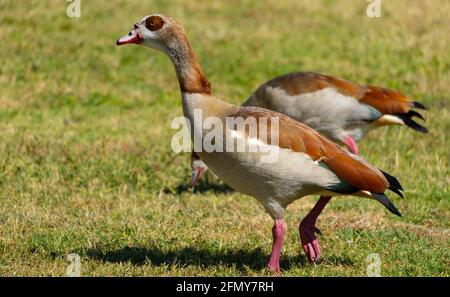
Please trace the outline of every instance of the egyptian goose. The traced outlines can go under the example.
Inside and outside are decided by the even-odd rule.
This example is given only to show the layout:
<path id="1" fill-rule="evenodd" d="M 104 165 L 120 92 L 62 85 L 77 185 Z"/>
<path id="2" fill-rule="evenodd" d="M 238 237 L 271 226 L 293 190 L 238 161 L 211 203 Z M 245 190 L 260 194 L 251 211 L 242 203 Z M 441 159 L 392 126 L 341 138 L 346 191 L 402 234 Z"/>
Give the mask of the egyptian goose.
<path id="1" fill-rule="evenodd" d="M 208 131 L 203 130 L 204 121 L 213 117 L 225 123 L 229 118 L 255 119 L 259 129 L 264 123 L 263 119 L 278 119 L 278 137 L 275 138 L 273 133 L 262 134 L 262 128 L 257 138 L 248 133 L 247 130 L 239 132 L 228 125 L 224 124 L 222 145 L 228 150 L 207 152 L 204 150 L 198 154 L 211 170 L 226 183 L 236 190 L 256 198 L 275 221 L 272 230 L 273 242 L 268 268 L 276 273 L 280 271 L 279 262 L 286 226 L 283 220 L 287 206 L 292 202 L 306 195 L 323 194 L 330 195 L 354 195 L 379 201 L 391 212 L 400 216 L 400 213 L 384 193 L 387 188 L 400 195 L 403 190 L 397 179 L 371 165 L 360 157 L 347 152 L 311 128 L 280 113 L 257 107 L 235 106 L 211 95 L 211 86 L 206 78 L 182 26 L 170 17 L 157 14 L 147 16 L 134 25 L 134 29 L 116 42 L 117 45 L 140 44 L 164 52 L 173 62 L 181 91 L 183 114 L 192 123 L 191 138 L 195 141 L 196 138 L 205 136 Z M 320 213 L 322 205 L 316 205 L 301 223 L 299 229 L 303 247 L 311 263 L 316 262 L 320 255 L 319 245 L 314 233 L 319 232 L 315 225 L 316 213 Z M 239 139 L 244 142 L 246 147 L 256 143 L 261 150 L 254 151 L 235 152 L 224 145 L 228 140 Z M 265 151 L 277 151 L 276 162 L 261 162 Z M 193 115 L 199 110 L 202 113 L 202 119 Z M 270 131 L 273 131 L 271 124 Z"/>
<path id="2" fill-rule="evenodd" d="M 308 72 L 298 72 L 279 76 L 263 84 L 257 88 L 243 105 L 248 106 L 256 106 L 273 110 L 282 113 L 315 129 L 337 143 L 345 145 L 351 152 L 358 154 L 357 142 L 369 131 L 382 126 L 393 125 L 403 125 L 423 133 L 429 133 L 426 128 L 413 120 L 413 116 L 424 120 L 423 116 L 413 109 L 426 109 L 423 104 L 409 100 L 406 96 L 396 91 L 373 86 L 364 86 L 342 79 L 327 75 Z M 208 168 L 194 152 L 191 158 L 192 178 L 190 186 L 194 187 Z"/>

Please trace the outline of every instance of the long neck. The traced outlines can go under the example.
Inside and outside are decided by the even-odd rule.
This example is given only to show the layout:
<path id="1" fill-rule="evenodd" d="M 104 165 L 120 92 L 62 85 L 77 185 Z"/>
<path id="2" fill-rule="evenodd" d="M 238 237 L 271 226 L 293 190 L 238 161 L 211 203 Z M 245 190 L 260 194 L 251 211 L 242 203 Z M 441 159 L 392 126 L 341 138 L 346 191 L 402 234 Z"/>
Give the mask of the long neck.
<path id="1" fill-rule="evenodd" d="M 206 78 L 194 52 L 189 42 L 185 36 L 182 36 L 175 45 L 170 46 L 167 53 L 171 59 L 175 67 L 181 91 L 185 93 L 190 93 L 211 94 L 211 84 Z"/>

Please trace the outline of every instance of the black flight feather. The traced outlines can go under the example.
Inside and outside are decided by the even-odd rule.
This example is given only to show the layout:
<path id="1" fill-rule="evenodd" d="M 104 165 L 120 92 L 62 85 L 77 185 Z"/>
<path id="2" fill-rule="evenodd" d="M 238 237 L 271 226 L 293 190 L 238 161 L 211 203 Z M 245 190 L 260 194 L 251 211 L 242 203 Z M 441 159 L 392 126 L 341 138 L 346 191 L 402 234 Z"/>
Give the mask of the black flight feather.
<path id="1" fill-rule="evenodd" d="M 384 193 L 371 193 L 372 197 L 379 202 L 384 206 L 392 213 L 400 217 L 401 217 L 401 214 L 391 201 L 388 198 Z"/>

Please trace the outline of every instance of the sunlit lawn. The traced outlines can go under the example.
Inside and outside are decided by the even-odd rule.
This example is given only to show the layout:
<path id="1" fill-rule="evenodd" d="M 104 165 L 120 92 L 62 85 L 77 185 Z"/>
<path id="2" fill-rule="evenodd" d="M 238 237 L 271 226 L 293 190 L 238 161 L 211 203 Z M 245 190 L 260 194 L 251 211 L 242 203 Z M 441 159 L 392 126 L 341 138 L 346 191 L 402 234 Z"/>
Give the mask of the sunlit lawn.
<path id="1" fill-rule="evenodd" d="M 325 210 L 318 223 L 324 234 L 321 238 L 323 262 L 312 268 L 304 258 L 297 230 L 299 221 L 309 210 L 318 197 L 309 197 L 297 201 L 288 208 L 288 232 L 281 263 L 284 276 L 366 275 L 369 254 L 378 253 L 381 260 L 381 274 L 387 276 L 450 276 L 450 244 L 450 173 L 450 75 L 449 1 L 382 1 L 382 18 L 366 17 L 366 1 L 353 0 L 321 1 L 138 1 L 82 1 L 81 18 L 72 20 L 65 15 L 66 1 L 24 1 L 2 0 L 0 4 L 0 250 L 0 275 L 66 275 L 68 253 L 81 255 L 81 275 L 202 275 L 268 275 L 265 265 L 271 246 L 271 219 L 254 199 L 232 191 L 211 174 L 193 194 L 189 189 L 189 154 L 176 154 L 170 148 L 172 118 L 182 114 L 176 77 L 169 59 L 161 54 L 135 46 L 116 48 L 115 40 L 128 32 L 134 22 L 147 14 L 160 12 L 173 16 L 183 24 L 217 96 L 239 104 L 261 83 L 275 76 L 294 71 L 319 71 L 358 81 L 397 89 L 429 106 L 426 125 L 432 133 L 425 136 L 404 128 L 394 127 L 375 131 L 360 144 L 362 155 L 379 167 L 399 177 L 406 191 L 406 201 L 390 196 L 403 214 L 401 219 L 392 215 L 376 202 L 348 197 L 336 198 Z"/>

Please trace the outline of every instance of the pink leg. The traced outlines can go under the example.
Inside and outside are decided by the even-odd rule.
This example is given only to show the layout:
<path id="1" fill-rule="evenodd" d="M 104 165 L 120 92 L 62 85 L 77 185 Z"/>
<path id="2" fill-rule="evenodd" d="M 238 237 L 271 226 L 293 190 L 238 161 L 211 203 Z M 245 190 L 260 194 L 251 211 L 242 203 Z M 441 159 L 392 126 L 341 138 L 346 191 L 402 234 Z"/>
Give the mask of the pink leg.
<path id="1" fill-rule="evenodd" d="M 199 181 L 206 171 L 204 168 L 199 167 L 197 168 L 193 168 L 192 171 L 191 184 L 191 188 L 195 188 Z"/>
<path id="2" fill-rule="evenodd" d="M 191 187 L 194 188 L 197 184 L 201 178 L 206 172 L 208 169 L 206 165 L 201 160 L 198 154 L 194 152 L 192 152 L 191 157 L 191 166 L 192 172 L 191 183 Z"/>
<path id="3" fill-rule="evenodd" d="M 357 145 L 354 139 L 350 136 L 345 136 L 344 141 L 345 144 L 349 149 L 352 153 L 358 155 L 359 153 Z"/>
<path id="4" fill-rule="evenodd" d="M 332 197 L 330 196 L 321 196 L 319 200 L 310 212 L 306 216 L 301 222 L 299 228 L 300 236 L 303 248 L 308 259 L 311 264 L 315 263 L 319 260 L 320 256 L 320 247 L 317 239 L 315 233 L 321 234 L 320 230 L 315 226 L 318 217 Z"/>
<path id="5" fill-rule="evenodd" d="M 269 270 L 274 271 L 272 272 L 280 273 L 280 264 L 279 264 L 282 247 L 283 243 L 284 235 L 286 230 L 286 226 L 283 219 L 279 220 L 275 220 L 275 223 L 272 229 L 273 239 L 273 243 L 271 255 L 267 266 L 268 266 Z"/>

